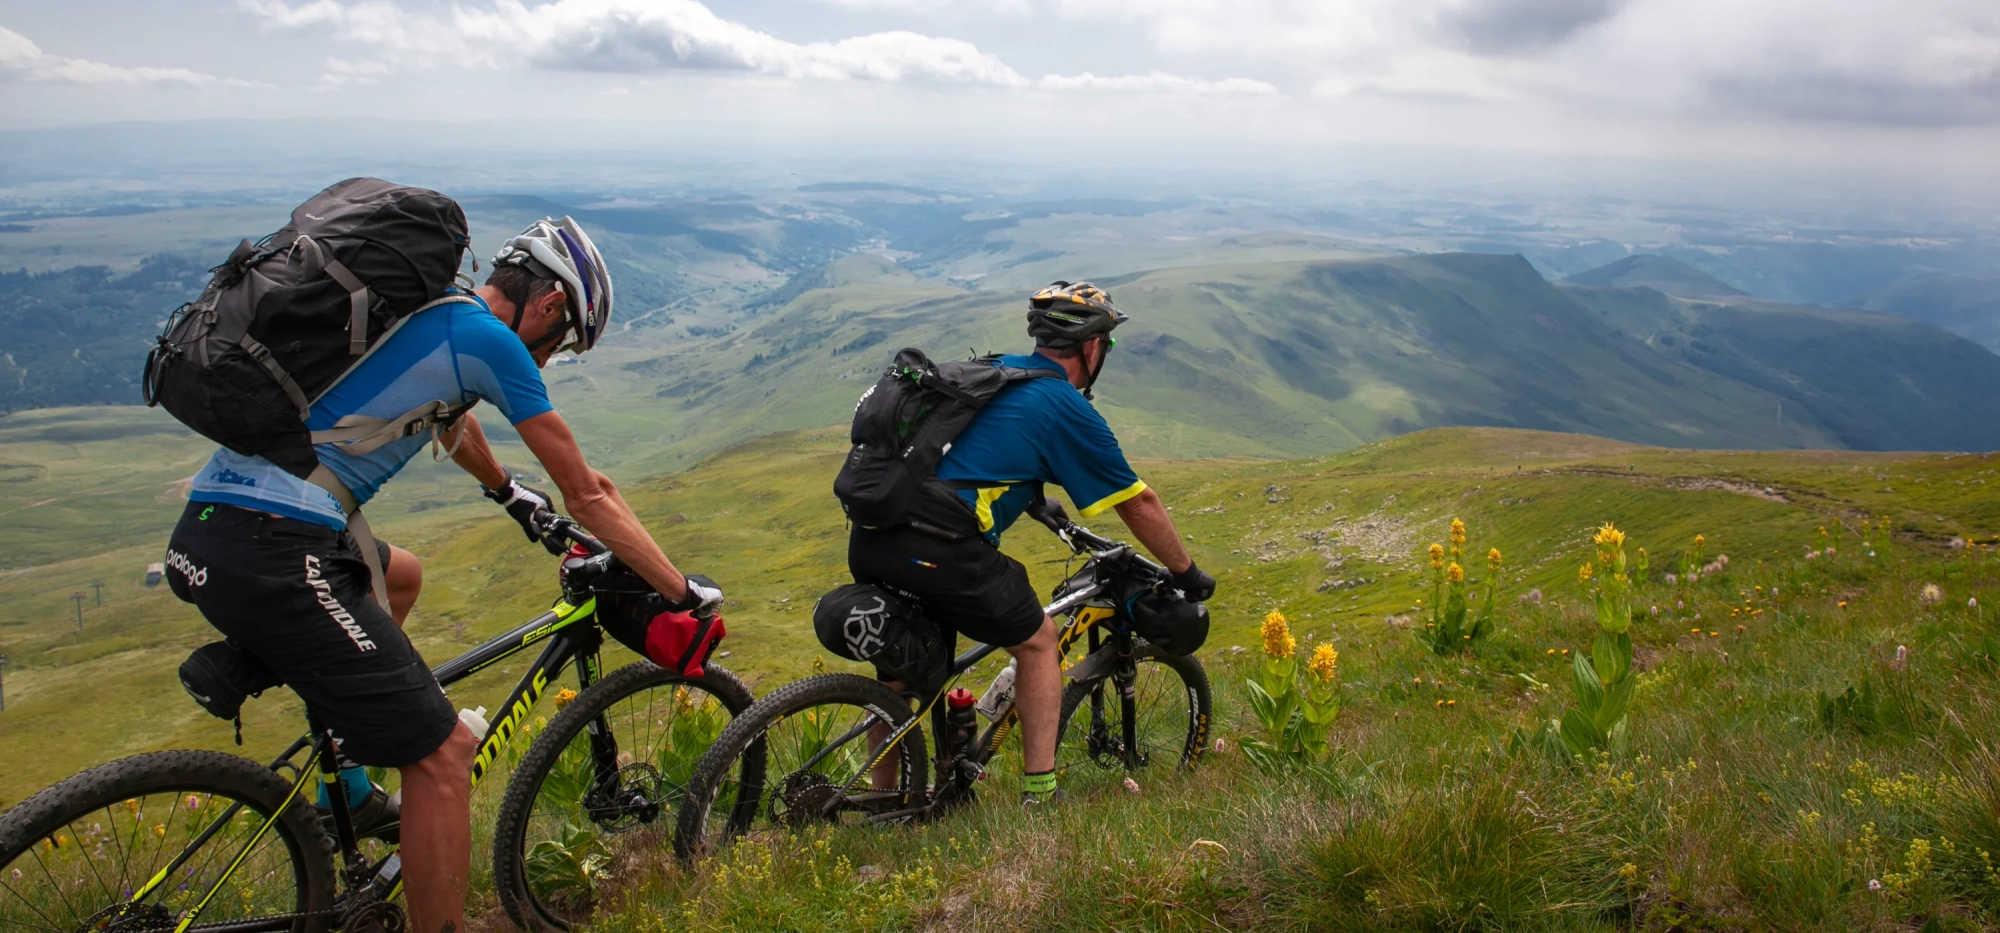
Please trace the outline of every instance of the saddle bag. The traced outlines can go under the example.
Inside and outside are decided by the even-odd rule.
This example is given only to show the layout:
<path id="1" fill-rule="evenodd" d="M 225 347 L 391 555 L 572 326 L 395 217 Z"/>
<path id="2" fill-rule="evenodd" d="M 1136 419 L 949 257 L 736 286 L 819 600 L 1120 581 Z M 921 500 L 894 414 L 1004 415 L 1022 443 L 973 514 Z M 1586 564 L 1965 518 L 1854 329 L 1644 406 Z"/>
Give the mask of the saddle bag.
<path id="1" fill-rule="evenodd" d="M 826 650 L 848 660 L 872 663 L 883 680 L 900 681 L 921 693 L 929 693 L 942 684 L 949 669 L 952 647 L 943 631 L 924 616 L 918 604 L 886 588 L 869 584 L 848 584 L 827 593 L 814 605 L 813 622 L 816 636 Z"/>
<path id="2" fill-rule="evenodd" d="M 259 659 L 227 640 L 201 645 L 179 667 L 178 676 L 181 686 L 203 709 L 215 717 L 236 723 L 236 743 L 241 744 L 241 709 L 247 699 L 282 685 L 282 679 Z"/>

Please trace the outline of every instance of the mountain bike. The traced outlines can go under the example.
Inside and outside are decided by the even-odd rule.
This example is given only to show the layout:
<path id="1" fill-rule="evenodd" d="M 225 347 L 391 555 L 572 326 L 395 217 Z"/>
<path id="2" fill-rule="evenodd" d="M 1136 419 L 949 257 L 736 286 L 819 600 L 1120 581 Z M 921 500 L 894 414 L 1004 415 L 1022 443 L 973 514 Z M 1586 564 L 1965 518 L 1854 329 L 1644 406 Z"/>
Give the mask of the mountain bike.
<path id="1" fill-rule="evenodd" d="M 962 712 L 954 724 L 944 688 L 929 696 L 897 691 L 871 677 L 842 673 L 821 674 L 780 687 L 737 716 L 701 757 L 679 805 L 674 850 L 683 859 L 703 858 L 745 833 L 820 825 L 911 822 L 933 819 L 970 803 L 990 761 L 1017 724 L 1010 666 L 977 703 L 978 715 L 988 721 L 983 731 Z M 1066 662 L 1073 649 L 1082 653 L 1065 671 L 1056 765 L 1067 783 L 1094 775 L 1119 778 L 1146 768 L 1182 769 L 1195 765 L 1203 751 L 1213 702 L 1205 669 L 1193 655 L 1168 656 L 1132 632 L 1113 594 L 1166 585 L 1167 571 L 1121 543 L 1097 535 L 1069 520 L 1060 507 L 1045 501 L 1029 511 L 1085 561 L 1056 588 L 1044 614 L 1066 618 L 1057 640 Z M 953 658 L 943 682 L 946 689 L 996 649 L 982 643 Z M 938 748 L 928 764 L 922 723 L 927 716 Z"/>
<path id="2" fill-rule="evenodd" d="M 339 786 L 334 738 L 308 710 L 308 731 L 268 764 L 216 751 L 167 751 L 130 757 L 95 767 L 47 788 L 0 817 L 0 929 L 110 933 L 322 933 L 400 933 L 401 859 L 394 846 L 359 838 L 344 792 L 333 792 L 317 807 L 313 785 Z M 540 643 L 546 643 L 484 733 L 470 776 L 475 785 L 531 734 L 502 798 L 493 841 L 493 878 L 502 906 L 518 928 L 532 931 L 566 930 L 589 917 L 606 884 L 663 840 L 666 822 L 699 756 L 727 720 L 751 705 L 751 693 L 733 674 L 713 663 L 694 679 L 641 660 L 603 675 L 596 585 L 615 560 L 604 545 L 563 516 L 545 513 L 539 524 L 548 551 L 562 554 L 562 595 L 550 610 L 433 670 L 440 685 L 449 686 Z M 543 726 L 527 718 L 550 685 L 574 662 L 579 692 L 559 691 L 559 712 Z M 746 770 L 761 767 L 762 756 L 754 750 L 743 758 Z"/>

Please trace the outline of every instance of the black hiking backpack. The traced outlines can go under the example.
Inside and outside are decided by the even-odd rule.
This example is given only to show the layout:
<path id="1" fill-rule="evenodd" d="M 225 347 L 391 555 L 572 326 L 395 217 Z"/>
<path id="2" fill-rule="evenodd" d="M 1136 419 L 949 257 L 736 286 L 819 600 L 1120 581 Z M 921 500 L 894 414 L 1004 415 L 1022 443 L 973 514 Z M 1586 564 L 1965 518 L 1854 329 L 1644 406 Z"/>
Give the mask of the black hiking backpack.
<path id="1" fill-rule="evenodd" d="M 995 357 L 934 363 L 920 350 L 905 347 L 857 404 L 851 430 L 852 447 L 834 483 L 834 490 L 850 520 L 864 527 L 882 529 L 907 526 L 953 539 L 979 534 L 974 511 L 934 472 L 951 444 L 983 406 L 1007 386 L 1031 379 L 1064 375 L 1050 370 L 998 366 Z"/>
<path id="2" fill-rule="evenodd" d="M 311 403 L 348 373 L 391 330 L 414 313 L 439 303 L 469 299 L 447 296 L 470 241 L 466 216 L 453 200 L 437 192 L 357 177 L 334 185 L 294 209 L 290 224 L 254 243 L 245 239 L 219 267 L 199 298 L 174 311 L 145 364 L 141 385 L 147 405 L 159 405 L 196 432 L 240 454 L 261 456 L 303 479 L 318 466 L 305 422 Z"/>

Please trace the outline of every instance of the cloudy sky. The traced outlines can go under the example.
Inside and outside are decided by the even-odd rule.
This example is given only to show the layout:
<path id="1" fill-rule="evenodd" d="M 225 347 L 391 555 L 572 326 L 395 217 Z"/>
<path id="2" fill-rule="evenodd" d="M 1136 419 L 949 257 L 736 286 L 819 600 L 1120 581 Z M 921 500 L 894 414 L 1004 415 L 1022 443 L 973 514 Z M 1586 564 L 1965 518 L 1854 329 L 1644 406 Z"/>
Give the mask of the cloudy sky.
<path id="1" fill-rule="evenodd" d="M 1988 0 L 746 0 L 0 0 L 0 122 L 13 127 L 108 120 L 210 117 L 485 117 L 510 112 L 773 131 L 946 136 L 997 132 L 1049 140 L 1127 138 L 1255 145 L 1271 139 L 1488 146 L 1614 154 L 1731 154 L 1804 150 L 1894 159 L 1991 159 L 2000 148 L 2000 2 Z"/>

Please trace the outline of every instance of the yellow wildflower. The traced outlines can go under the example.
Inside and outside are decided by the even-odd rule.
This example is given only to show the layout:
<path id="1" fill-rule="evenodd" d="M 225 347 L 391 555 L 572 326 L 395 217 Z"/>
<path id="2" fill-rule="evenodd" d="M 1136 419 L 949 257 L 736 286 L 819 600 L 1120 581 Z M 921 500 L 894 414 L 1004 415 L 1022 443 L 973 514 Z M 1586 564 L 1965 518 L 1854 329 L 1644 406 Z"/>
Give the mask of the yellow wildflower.
<path id="1" fill-rule="evenodd" d="M 1610 550 L 1621 547 L 1625 540 L 1625 533 L 1615 528 L 1614 523 L 1606 522 L 1596 533 L 1593 538 L 1593 542 L 1603 549 Z"/>
<path id="2" fill-rule="evenodd" d="M 565 707 L 571 702 L 575 700 L 578 695 L 577 691 L 564 686 L 554 695 L 553 700 L 557 708 L 561 709 Z"/>
<path id="3" fill-rule="evenodd" d="M 1594 565 L 1586 561 L 1578 570 L 1579 583 L 1589 583 L 1594 574 Z"/>
<path id="4" fill-rule="evenodd" d="M 1433 543 L 1428 547 L 1428 553 L 1431 564 L 1434 569 L 1443 567 L 1444 552 L 1444 548 L 1441 544 Z"/>
<path id="5" fill-rule="evenodd" d="M 1502 565 L 1502 552 L 1497 548 L 1491 548 L 1486 556 L 1490 569 L 1498 570 Z"/>
<path id="6" fill-rule="evenodd" d="M 1448 582 L 1455 584 L 1464 582 L 1465 574 L 1463 569 L 1458 563 L 1454 562 L 1447 567 L 1446 576 Z"/>
<path id="7" fill-rule="evenodd" d="M 1638 874 L 1638 869 L 1636 865 L 1631 863 L 1626 863 L 1618 870 L 1618 877 L 1623 881 L 1629 883 L 1636 881 Z"/>
<path id="8" fill-rule="evenodd" d="M 1261 632 L 1265 654 L 1274 659 L 1292 658 L 1295 654 L 1296 642 L 1289 630 L 1288 622 L 1280 611 L 1272 610 L 1265 618 L 1261 628 Z"/>
<path id="9" fill-rule="evenodd" d="M 1337 675 L 1338 652 L 1328 644 L 1322 643 L 1315 648 L 1307 666 L 1311 673 L 1320 684 L 1330 684 Z"/>
<path id="10" fill-rule="evenodd" d="M 1454 546 L 1463 546 L 1466 540 L 1466 528 L 1463 522 L 1455 516 L 1451 522 L 1450 531 L 1451 540 Z"/>
<path id="11" fill-rule="evenodd" d="M 1697 551 L 1702 550 L 1705 546 L 1705 535 L 1697 534 L 1694 539 L 1694 546 Z"/>

